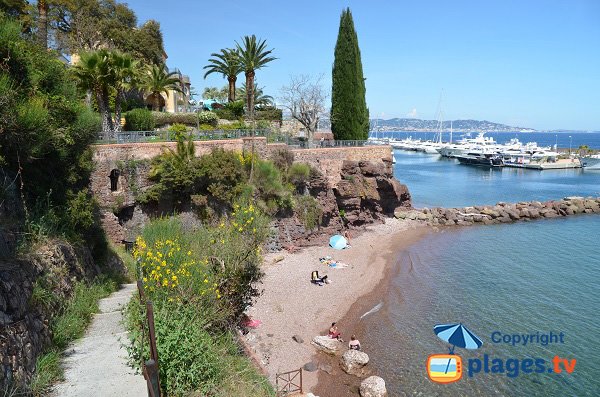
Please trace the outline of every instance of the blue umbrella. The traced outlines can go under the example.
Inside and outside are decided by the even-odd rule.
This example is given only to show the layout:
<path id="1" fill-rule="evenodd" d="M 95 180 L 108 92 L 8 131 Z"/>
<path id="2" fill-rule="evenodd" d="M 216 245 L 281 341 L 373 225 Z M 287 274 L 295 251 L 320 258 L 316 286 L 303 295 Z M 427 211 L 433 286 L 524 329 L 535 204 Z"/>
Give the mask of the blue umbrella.
<path id="1" fill-rule="evenodd" d="M 434 333 L 441 339 L 451 344 L 452 348 L 449 349 L 452 355 L 456 346 L 468 349 L 476 349 L 482 346 L 483 342 L 474 334 L 468 329 L 460 323 L 458 324 L 442 324 L 434 326 Z M 451 362 L 449 358 L 445 373 L 447 373 Z"/>
<path id="2" fill-rule="evenodd" d="M 434 326 L 434 332 L 439 338 L 452 345 L 451 354 L 456 346 L 468 349 L 476 349 L 482 346 L 483 342 L 479 338 L 463 325 L 460 323 L 458 324 L 443 324 Z"/>
<path id="3" fill-rule="evenodd" d="M 331 237 L 329 241 L 329 245 L 333 248 L 339 250 L 343 249 L 347 246 L 347 242 L 345 238 L 343 236 L 339 235 L 335 235 Z"/>

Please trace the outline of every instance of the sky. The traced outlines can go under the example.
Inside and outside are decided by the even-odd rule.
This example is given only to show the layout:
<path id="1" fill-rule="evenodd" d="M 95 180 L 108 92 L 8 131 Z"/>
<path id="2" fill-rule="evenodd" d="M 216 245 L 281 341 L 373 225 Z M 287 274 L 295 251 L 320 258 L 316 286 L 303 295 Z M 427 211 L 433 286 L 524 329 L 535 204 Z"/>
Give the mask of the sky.
<path id="1" fill-rule="evenodd" d="M 476 119 L 538 129 L 600 130 L 600 0 L 505 0 L 499 1 L 463 0 L 377 1 L 304 0 L 300 2 L 263 0 L 237 1 L 128 0 L 128 4 L 136 13 L 140 23 L 153 18 L 161 23 L 169 67 L 175 67 L 191 77 L 192 86 L 200 93 L 207 86 L 223 86 L 228 82 L 219 75 L 211 75 L 205 81 L 203 69 L 211 53 L 234 46 L 241 36 L 255 34 L 266 41 L 278 59 L 256 73 L 258 85 L 276 99 L 292 75 L 323 75 L 323 85 L 330 91 L 333 56 L 341 11 L 347 7 L 351 8 L 359 42 L 371 118 L 412 117 L 435 120 L 440 101 L 444 119 Z M 238 78 L 239 85 L 245 80 L 242 73 Z"/>

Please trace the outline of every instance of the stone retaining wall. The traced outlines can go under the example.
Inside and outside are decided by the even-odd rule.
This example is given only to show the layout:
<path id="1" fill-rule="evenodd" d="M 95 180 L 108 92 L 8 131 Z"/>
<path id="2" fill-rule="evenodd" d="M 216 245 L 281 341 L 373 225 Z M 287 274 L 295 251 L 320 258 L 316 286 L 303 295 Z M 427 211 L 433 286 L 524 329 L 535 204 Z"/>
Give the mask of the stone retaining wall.
<path id="1" fill-rule="evenodd" d="M 509 223 L 523 220 L 525 221 L 544 218 L 554 218 L 579 214 L 600 214 L 600 198 L 567 197 L 563 199 L 543 202 L 537 201 L 513 203 L 505 203 L 501 202 L 492 206 L 475 206 L 459 208 L 425 208 L 418 210 L 399 210 L 394 213 L 397 218 L 419 220 L 424 221 L 432 225 L 460 225 Z"/>

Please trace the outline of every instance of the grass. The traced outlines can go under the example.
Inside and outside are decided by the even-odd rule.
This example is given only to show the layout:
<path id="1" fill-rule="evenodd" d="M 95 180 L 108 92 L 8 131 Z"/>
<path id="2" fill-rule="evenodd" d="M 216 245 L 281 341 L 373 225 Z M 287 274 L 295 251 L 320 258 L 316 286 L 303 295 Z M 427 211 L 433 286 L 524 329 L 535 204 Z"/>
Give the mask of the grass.
<path id="1" fill-rule="evenodd" d="M 63 350 L 67 347 L 69 343 L 83 335 L 93 316 L 98 310 L 98 300 L 107 296 L 118 288 L 117 281 L 107 277 L 100 277 L 90 283 L 80 281 L 76 283 L 73 294 L 60 310 L 60 314 L 51 319 L 50 326 L 53 334 L 52 345 L 37 359 L 36 372 L 30 386 L 30 392 L 35 396 L 42 396 L 46 394 L 51 385 L 62 378 L 63 374 L 60 357 Z M 47 298 L 48 294 L 40 289 L 36 293 L 40 296 Z"/>

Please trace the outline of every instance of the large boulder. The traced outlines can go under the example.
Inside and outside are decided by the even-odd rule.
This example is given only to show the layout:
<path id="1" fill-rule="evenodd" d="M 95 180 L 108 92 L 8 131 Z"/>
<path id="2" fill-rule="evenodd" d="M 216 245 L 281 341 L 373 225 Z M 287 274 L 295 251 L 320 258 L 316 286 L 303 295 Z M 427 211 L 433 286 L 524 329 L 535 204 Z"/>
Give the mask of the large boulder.
<path id="1" fill-rule="evenodd" d="M 360 351 L 354 350 L 347 350 L 343 355 L 341 359 L 341 366 L 344 371 L 349 374 L 360 376 L 362 373 L 364 367 L 368 364 L 369 360 L 369 356 L 365 353 Z"/>
<path id="2" fill-rule="evenodd" d="M 361 397 L 383 397 L 387 396 L 387 391 L 385 385 L 385 381 L 381 378 L 377 376 L 370 376 L 361 382 L 360 389 L 359 389 Z"/>
<path id="3" fill-rule="evenodd" d="M 341 342 L 336 339 L 333 339 L 328 336 L 315 336 L 311 343 L 318 349 L 323 351 L 328 354 L 335 354 L 341 350 L 343 346 Z"/>

